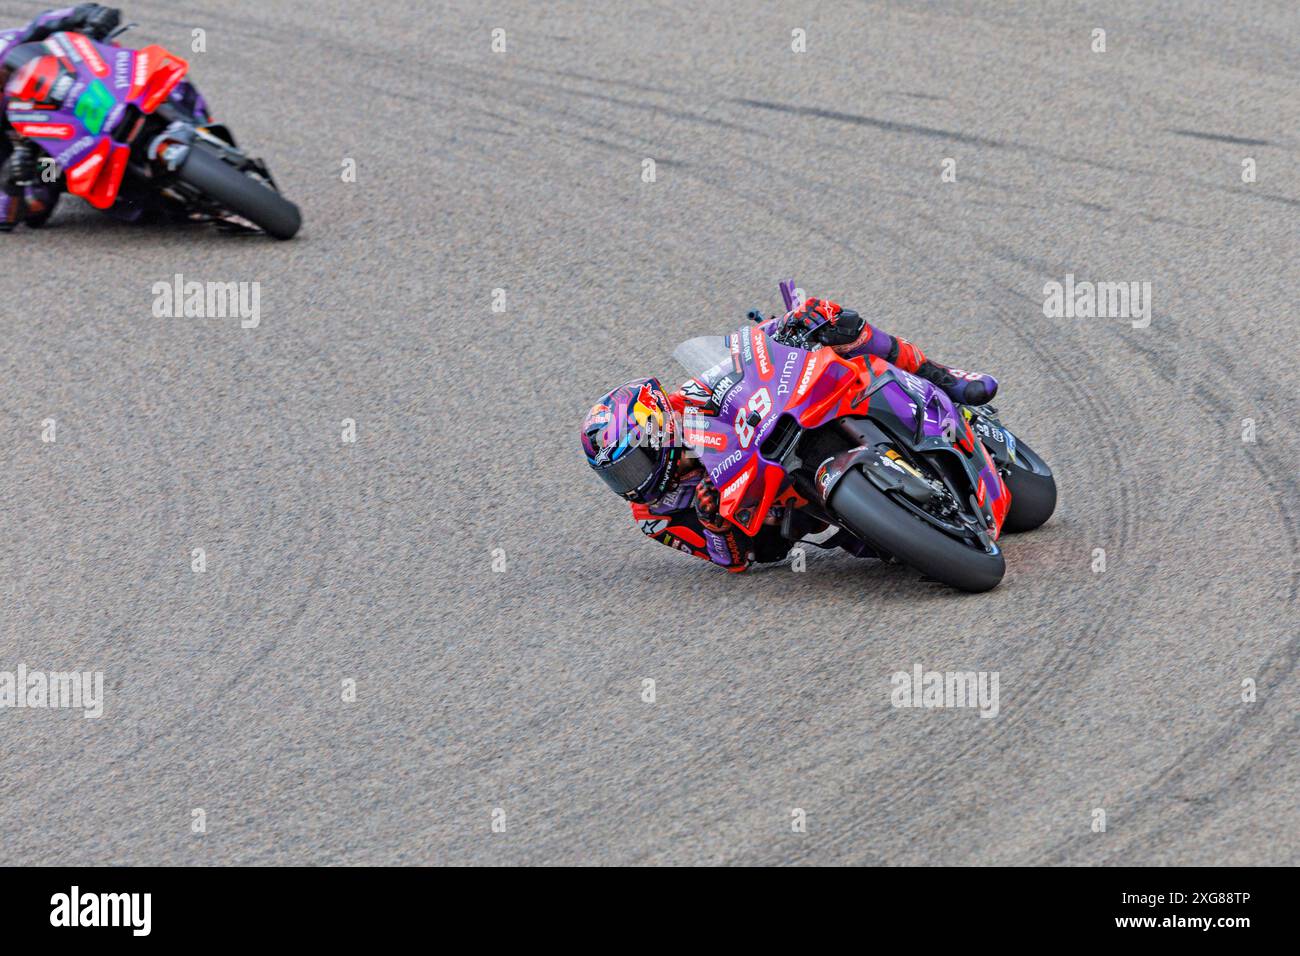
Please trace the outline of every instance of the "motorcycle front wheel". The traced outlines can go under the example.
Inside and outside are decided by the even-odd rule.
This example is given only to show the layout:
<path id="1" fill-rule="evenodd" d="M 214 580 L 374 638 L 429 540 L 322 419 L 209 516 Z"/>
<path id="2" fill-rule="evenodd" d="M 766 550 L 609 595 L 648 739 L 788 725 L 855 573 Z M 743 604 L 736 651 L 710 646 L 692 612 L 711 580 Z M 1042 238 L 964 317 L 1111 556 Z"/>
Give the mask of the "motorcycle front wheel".
<path id="1" fill-rule="evenodd" d="M 856 468 L 852 468 L 841 477 L 833 490 L 828 506 L 846 528 L 877 549 L 893 556 L 929 577 L 960 590 L 976 593 L 990 590 L 999 584 L 1005 574 L 1005 558 L 999 549 L 990 553 L 965 544 L 935 528 L 893 501 Z"/>
<path id="2" fill-rule="evenodd" d="M 1057 500 L 1057 489 L 1053 474 L 1045 461 L 1022 442 L 1017 442 L 1016 458 L 1004 480 L 1011 495 L 1011 503 L 1003 525 L 1003 533 L 1014 533 L 1034 530 L 1046 522 L 1054 512 Z"/>
<path id="3" fill-rule="evenodd" d="M 226 210 L 251 222 L 273 238 L 284 240 L 292 238 L 301 227 L 301 214 L 297 206 L 283 197 L 268 185 L 247 175 L 222 159 L 216 149 L 205 143 L 194 143 L 176 176 Z"/>

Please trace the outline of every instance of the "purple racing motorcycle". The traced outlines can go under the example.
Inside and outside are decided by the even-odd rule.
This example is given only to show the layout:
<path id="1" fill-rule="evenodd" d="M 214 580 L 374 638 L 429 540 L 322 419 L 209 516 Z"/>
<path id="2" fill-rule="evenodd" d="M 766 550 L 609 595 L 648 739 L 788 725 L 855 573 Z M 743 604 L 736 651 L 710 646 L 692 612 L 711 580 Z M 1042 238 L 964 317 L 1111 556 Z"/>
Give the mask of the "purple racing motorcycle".
<path id="1" fill-rule="evenodd" d="M 133 51 L 115 43 L 121 29 L 102 41 L 78 32 L 56 32 L 42 40 L 15 45 L 5 57 L 6 120 L 15 134 L 44 152 L 42 179 L 119 218 L 217 222 L 236 229 L 255 227 L 278 239 L 293 238 L 302 223 L 299 209 L 281 195 L 265 163 L 242 152 L 228 128 L 212 121 L 205 98 L 186 79 L 187 61 L 156 45 Z"/>
<path id="2" fill-rule="evenodd" d="M 712 391 L 707 408 L 688 408 L 683 423 L 684 442 L 697 454 L 720 495 L 719 515 L 753 537 L 764 524 L 777 525 L 785 539 L 800 540 L 813 529 L 830 525 L 849 532 L 853 553 L 900 561 L 943 583 L 970 592 L 990 590 L 1002 580 L 1006 564 L 998 541 L 1004 531 L 1030 530 L 1044 523 L 1055 509 L 1056 487 L 1050 467 L 996 418 L 995 408 L 956 406 L 942 389 L 873 355 L 845 359 L 811 338 L 818 325 L 796 332 L 779 330 L 778 321 L 750 313 L 755 323 L 724 337 L 700 337 L 680 344 L 673 354 L 693 378 Z M 792 280 L 781 284 L 787 312 L 799 305 Z"/>

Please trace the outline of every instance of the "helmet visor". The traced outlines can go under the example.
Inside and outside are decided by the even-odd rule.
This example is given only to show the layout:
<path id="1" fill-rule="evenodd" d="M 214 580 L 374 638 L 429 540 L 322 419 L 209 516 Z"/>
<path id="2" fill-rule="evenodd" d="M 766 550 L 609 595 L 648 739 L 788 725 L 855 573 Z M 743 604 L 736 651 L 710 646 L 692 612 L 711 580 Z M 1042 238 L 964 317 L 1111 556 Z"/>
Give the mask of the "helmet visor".
<path id="1" fill-rule="evenodd" d="M 654 477 L 659 466 L 659 449 L 638 445 L 631 445 L 614 461 L 600 467 L 597 470 L 601 478 L 616 494 L 625 497 L 644 488 Z"/>

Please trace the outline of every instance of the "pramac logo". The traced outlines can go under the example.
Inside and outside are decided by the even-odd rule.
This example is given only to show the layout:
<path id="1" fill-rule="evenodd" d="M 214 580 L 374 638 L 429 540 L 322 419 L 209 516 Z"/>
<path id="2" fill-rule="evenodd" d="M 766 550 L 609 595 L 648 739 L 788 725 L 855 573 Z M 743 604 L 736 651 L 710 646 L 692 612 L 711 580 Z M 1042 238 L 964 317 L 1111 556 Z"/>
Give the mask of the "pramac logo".
<path id="1" fill-rule="evenodd" d="M 72 126 L 64 124 L 30 123 L 14 123 L 14 129 L 20 136 L 37 139 L 48 139 L 65 140 L 70 139 L 76 134 Z"/>
<path id="2" fill-rule="evenodd" d="M 685 430 L 685 439 L 688 446 L 705 448 L 717 451 L 724 451 L 727 447 L 727 439 L 725 434 L 706 430 L 689 429 Z"/>
<path id="3" fill-rule="evenodd" d="M 761 381 L 769 381 L 774 371 L 767 345 L 765 336 L 760 329 L 755 329 L 753 333 L 753 347 L 754 359 Z"/>

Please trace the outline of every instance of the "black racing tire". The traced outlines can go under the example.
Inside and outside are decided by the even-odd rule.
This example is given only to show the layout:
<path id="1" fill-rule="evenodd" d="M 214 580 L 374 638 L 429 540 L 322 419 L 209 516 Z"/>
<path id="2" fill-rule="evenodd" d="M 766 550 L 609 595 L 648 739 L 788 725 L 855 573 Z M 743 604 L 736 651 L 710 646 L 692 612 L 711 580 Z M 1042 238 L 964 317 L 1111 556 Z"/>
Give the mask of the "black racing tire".
<path id="1" fill-rule="evenodd" d="M 1033 530 L 1044 524 L 1053 514 L 1057 500 L 1057 487 L 1051 471 L 1043 459 L 1018 440 L 1016 448 L 1016 459 L 1004 481 L 1011 495 L 1011 503 L 1003 525 L 1003 533 L 1017 533 Z"/>
<path id="2" fill-rule="evenodd" d="M 1005 559 L 1000 549 L 993 553 L 977 550 L 938 530 L 893 501 L 856 468 L 851 468 L 839 480 L 833 489 L 828 505 L 845 527 L 876 548 L 893 556 L 933 579 L 960 590 L 975 593 L 991 590 L 999 584 L 1005 574 Z"/>
<path id="3" fill-rule="evenodd" d="M 177 173 L 179 179 L 199 190 L 207 197 L 225 209 L 253 223 L 273 238 L 284 240 L 292 238 L 301 227 L 301 214 L 297 206 L 283 197 L 271 187 L 245 174 L 222 160 L 215 149 L 203 143 L 194 143 Z"/>

